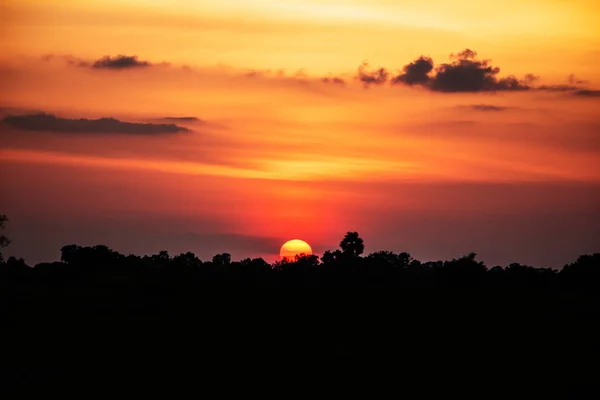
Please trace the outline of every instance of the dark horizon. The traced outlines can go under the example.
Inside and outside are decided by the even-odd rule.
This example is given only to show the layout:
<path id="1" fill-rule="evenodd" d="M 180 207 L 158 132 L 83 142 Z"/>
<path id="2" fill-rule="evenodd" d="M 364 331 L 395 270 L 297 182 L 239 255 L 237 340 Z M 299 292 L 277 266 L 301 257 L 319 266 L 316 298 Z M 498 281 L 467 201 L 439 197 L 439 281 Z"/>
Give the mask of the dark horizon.
<path id="1" fill-rule="evenodd" d="M 43 269 L 58 270 L 75 266 L 79 268 L 99 264 L 109 268 L 106 273 L 111 274 L 115 267 L 123 264 L 124 272 L 128 272 L 132 263 L 157 263 L 163 269 L 170 263 L 183 267 L 182 261 L 188 267 L 201 268 L 205 265 L 220 267 L 235 265 L 239 268 L 260 267 L 262 271 L 250 269 L 248 273 L 264 274 L 267 269 L 281 272 L 295 269 L 299 265 L 303 273 L 329 268 L 336 264 L 347 264 L 352 268 L 362 263 L 363 273 L 382 274 L 379 278 L 385 281 L 385 275 L 395 269 L 397 273 L 406 270 L 427 275 L 424 271 L 431 268 L 452 271 L 450 265 L 464 263 L 471 268 L 470 274 L 492 273 L 492 278 L 502 271 L 511 271 L 518 280 L 520 274 L 528 274 L 520 277 L 545 276 L 543 283 L 548 284 L 551 277 L 557 278 L 576 270 L 584 277 L 588 274 L 594 279 L 585 284 L 597 285 L 595 273 L 600 273 L 600 265 L 595 269 L 600 260 L 600 253 L 581 254 L 575 259 L 559 268 L 550 268 L 515 262 L 504 265 L 488 265 L 477 257 L 477 253 L 470 252 L 448 260 L 420 260 L 414 257 L 408 252 L 397 252 L 386 250 L 367 252 L 364 240 L 358 233 L 348 231 L 340 243 L 339 247 L 324 251 L 323 254 L 298 252 L 295 256 L 278 256 L 276 261 L 271 262 L 259 257 L 245 257 L 235 260 L 229 252 L 221 252 L 203 259 L 191 250 L 172 255 L 164 249 L 153 254 L 123 254 L 105 245 L 84 246 L 77 244 L 71 244 L 60 247 L 60 258 L 29 265 L 23 257 L 5 256 L 0 252 L 0 266 L 5 274 L 21 270 L 18 274 L 30 269 L 34 272 Z M 0 249 L 11 245 L 12 240 L 1 232 Z M 8 220 L 6 216 L 0 215 L 0 227 L 3 232 Z M 387 269 L 368 271 L 373 267 L 383 266 Z M 524 281 L 525 286 L 532 285 L 532 281 Z M 457 282 L 460 287 L 462 276 Z M 78 272 L 85 274 L 85 269 Z M 588 265 L 583 268 L 578 265 Z M 223 273 L 229 273 L 224 268 Z"/>
<path id="2" fill-rule="evenodd" d="M 360 208 L 340 224 L 356 229 L 365 237 L 369 252 L 385 249 L 398 252 L 407 251 L 423 260 L 452 259 L 474 251 L 489 265 L 505 265 L 516 262 L 543 267 L 559 268 L 581 255 L 600 251 L 596 238 L 600 236 L 600 186 L 581 183 L 509 184 L 448 184 L 432 187 L 425 184 L 408 183 L 401 186 L 415 199 L 432 199 L 407 214 L 386 215 L 386 209 Z M 5 179 L 5 194 L 0 197 L 0 207 L 11 219 L 6 228 L 14 243 L 4 251 L 9 256 L 22 257 L 31 264 L 60 259 L 59 247 L 74 243 L 85 245 L 105 244 L 125 254 L 153 254 L 163 249 L 175 254 L 192 251 L 205 259 L 222 252 L 230 252 L 235 258 L 262 257 L 273 263 L 277 257 L 279 248 L 285 241 L 296 237 L 307 241 L 318 255 L 336 246 L 337 236 L 346 231 L 317 221 L 299 230 L 297 234 L 262 234 L 258 232 L 243 232 L 234 224 L 222 222 L 211 217 L 197 218 L 174 214 L 156 213 L 151 218 L 124 202 L 118 209 L 109 208 L 97 215 L 88 215 L 86 200 L 78 196 L 64 198 L 64 193 L 43 182 L 34 183 L 31 179 L 42 172 L 42 167 L 7 168 L 0 171 L 0 177 L 23 171 L 19 185 Z M 81 182 L 84 186 L 83 192 L 116 206 L 129 195 L 140 196 L 129 189 L 102 193 L 100 188 Z M 60 205 L 48 216 L 43 211 L 48 201 Z M 181 202 L 178 192 L 163 195 L 175 202 Z M 69 188 L 67 173 L 56 188 Z M 42 198 L 32 190 L 33 186 L 45 192 Z M 292 232 L 291 226 L 284 225 L 284 230 Z M 433 197 L 438 193 L 444 193 L 444 198 Z M 515 209 L 517 200 L 524 204 Z M 367 186 L 360 190 L 373 190 Z"/>
<path id="3" fill-rule="evenodd" d="M 211 392 L 213 386 L 240 394 L 263 393 L 268 389 L 321 391 L 356 392 L 358 384 L 366 384 L 368 392 L 397 389 L 400 381 L 404 393 L 416 378 L 431 383 L 446 378 L 462 383 L 468 373 L 468 385 L 459 392 L 483 393 L 475 385 L 484 385 L 495 394 L 528 393 L 546 398 L 572 399 L 597 392 L 597 370 L 594 366 L 600 329 L 600 253 L 582 256 L 559 271 L 516 264 L 488 269 L 472 254 L 444 262 L 422 263 L 405 253 L 380 252 L 364 255 L 364 242 L 357 232 L 347 232 L 337 249 L 318 256 L 301 256 L 270 265 L 260 258 L 233 262 L 229 254 L 219 254 L 204 263 L 190 252 L 172 257 L 164 251 L 149 257 L 123 256 L 104 246 L 82 247 L 72 245 L 61 248 L 61 262 L 37 264 L 33 269 L 13 257 L 0 265 L 0 310 L 9 344 L 0 363 L 0 383 L 13 387 L 40 383 L 62 387 L 100 385 L 113 389 L 133 387 L 138 391 L 159 385 Z M 444 385 L 444 394 L 453 391 Z"/>

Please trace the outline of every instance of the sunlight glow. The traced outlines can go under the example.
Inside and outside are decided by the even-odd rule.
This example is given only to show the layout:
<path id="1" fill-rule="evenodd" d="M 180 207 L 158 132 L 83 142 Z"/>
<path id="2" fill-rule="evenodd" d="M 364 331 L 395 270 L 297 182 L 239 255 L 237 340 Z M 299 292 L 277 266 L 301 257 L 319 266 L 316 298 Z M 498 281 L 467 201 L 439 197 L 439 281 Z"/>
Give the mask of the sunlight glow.
<path id="1" fill-rule="evenodd" d="M 290 240 L 283 244 L 280 250 L 280 256 L 282 259 L 286 258 L 290 259 L 294 259 L 296 255 L 300 255 L 302 254 L 309 255 L 313 255 L 312 248 L 306 242 L 298 239 Z"/>

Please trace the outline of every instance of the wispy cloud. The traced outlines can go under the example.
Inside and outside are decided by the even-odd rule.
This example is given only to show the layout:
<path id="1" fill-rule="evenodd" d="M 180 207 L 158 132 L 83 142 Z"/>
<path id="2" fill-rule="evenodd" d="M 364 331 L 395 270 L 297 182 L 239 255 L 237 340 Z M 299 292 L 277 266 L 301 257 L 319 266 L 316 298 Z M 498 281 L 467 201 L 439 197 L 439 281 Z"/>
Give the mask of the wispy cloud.
<path id="1" fill-rule="evenodd" d="M 180 117 L 167 117 L 157 118 L 156 121 L 176 122 L 189 123 L 202 123 L 206 122 L 199 118 L 191 116 L 184 116 Z"/>
<path id="2" fill-rule="evenodd" d="M 376 69 L 372 71 L 369 70 L 369 65 L 366 61 L 358 67 L 358 70 L 356 78 L 366 86 L 373 85 L 379 85 L 383 84 L 387 82 L 389 76 L 389 72 L 385 68 L 381 67 Z"/>
<path id="3" fill-rule="evenodd" d="M 495 112 L 504 111 L 513 108 L 513 107 L 502 106 L 498 106 L 489 104 L 472 104 L 474 105 L 460 106 L 463 107 L 470 108 L 470 109 L 478 111 L 490 111 Z"/>
<path id="4" fill-rule="evenodd" d="M 141 123 L 125 122 L 112 118 L 88 119 L 71 119 L 58 117 L 51 114 L 40 113 L 38 114 L 16 115 L 6 116 L 2 121 L 6 124 L 17 129 L 35 131 L 49 131 L 61 133 L 108 133 L 131 134 L 156 134 L 188 132 L 188 129 L 174 124 L 163 124 Z"/>

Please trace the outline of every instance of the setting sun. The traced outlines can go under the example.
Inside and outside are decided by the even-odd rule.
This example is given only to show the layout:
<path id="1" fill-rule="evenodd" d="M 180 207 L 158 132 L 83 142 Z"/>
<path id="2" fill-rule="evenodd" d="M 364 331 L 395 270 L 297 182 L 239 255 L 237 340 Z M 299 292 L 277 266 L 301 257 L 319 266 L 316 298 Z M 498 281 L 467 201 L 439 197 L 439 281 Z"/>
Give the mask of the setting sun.
<path id="1" fill-rule="evenodd" d="M 308 255 L 312 255 L 312 250 L 308 243 L 304 241 L 297 239 L 293 239 L 295 240 L 290 240 L 285 243 L 281 248 L 280 252 L 280 256 L 282 259 L 286 258 L 293 259 L 297 255 L 304 254 Z"/>

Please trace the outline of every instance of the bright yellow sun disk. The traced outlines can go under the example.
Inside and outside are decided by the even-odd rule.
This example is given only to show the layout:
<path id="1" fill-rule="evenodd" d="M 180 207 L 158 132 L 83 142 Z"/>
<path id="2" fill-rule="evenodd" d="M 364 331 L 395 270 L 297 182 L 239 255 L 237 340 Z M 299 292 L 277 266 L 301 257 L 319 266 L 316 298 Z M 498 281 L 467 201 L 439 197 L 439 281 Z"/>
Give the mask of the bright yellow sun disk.
<path id="1" fill-rule="evenodd" d="M 297 239 L 293 239 L 295 240 L 290 240 L 283 244 L 280 250 L 280 256 L 282 259 L 286 258 L 290 259 L 294 259 L 296 255 L 304 254 L 308 255 L 312 255 L 312 250 L 310 246 L 304 241 Z"/>

